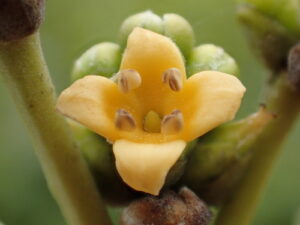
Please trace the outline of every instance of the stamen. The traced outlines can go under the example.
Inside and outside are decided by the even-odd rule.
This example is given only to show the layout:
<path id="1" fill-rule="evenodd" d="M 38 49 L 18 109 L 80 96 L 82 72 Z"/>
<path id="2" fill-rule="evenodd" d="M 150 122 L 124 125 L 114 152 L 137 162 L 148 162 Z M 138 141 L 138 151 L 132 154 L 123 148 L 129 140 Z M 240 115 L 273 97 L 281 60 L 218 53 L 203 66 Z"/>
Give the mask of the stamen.
<path id="1" fill-rule="evenodd" d="M 184 123 L 183 116 L 180 110 L 174 110 L 171 114 L 164 116 L 164 117 L 161 124 L 161 132 L 164 134 L 173 134 L 178 132 L 183 129 Z"/>
<path id="2" fill-rule="evenodd" d="M 130 113 L 123 109 L 119 109 L 116 113 L 115 120 L 115 126 L 119 129 L 125 131 L 131 131 L 135 129 L 136 125 L 135 121 L 133 117 Z"/>
<path id="3" fill-rule="evenodd" d="M 143 126 L 145 131 L 155 133 L 159 133 L 161 129 L 161 118 L 157 112 L 153 111 L 149 111 L 145 117 L 144 122 L 144 126 Z"/>
<path id="4" fill-rule="evenodd" d="M 126 69 L 128 70 L 123 70 L 119 72 L 116 76 L 117 76 L 117 80 L 118 84 L 119 87 L 122 92 L 126 93 L 140 86 L 141 84 L 141 77 L 139 73 L 135 70 L 131 69 Z"/>
<path id="5" fill-rule="evenodd" d="M 174 91 L 180 91 L 182 88 L 183 84 L 182 80 L 181 73 L 178 68 L 170 68 L 164 72 L 163 77 L 162 79 L 163 83 L 168 84 L 170 88 Z"/>

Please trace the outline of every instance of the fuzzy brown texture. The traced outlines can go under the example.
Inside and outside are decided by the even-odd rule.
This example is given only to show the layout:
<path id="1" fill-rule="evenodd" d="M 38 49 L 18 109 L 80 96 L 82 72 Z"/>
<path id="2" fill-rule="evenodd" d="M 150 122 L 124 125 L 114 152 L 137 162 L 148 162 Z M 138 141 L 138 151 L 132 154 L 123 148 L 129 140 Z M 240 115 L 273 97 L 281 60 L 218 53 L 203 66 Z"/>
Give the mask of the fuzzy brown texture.
<path id="1" fill-rule="evenodd" d="M 290 50 L 288 58 L 288 79 L 294 88 L 295 87 L 299 92 L 300 90 L 300 44 L 299 44 L 295 46 Z"/>
<path id="2" fill-rule="evenodd" d="M 45 0 L 0 0 L 0 42 L 7 42 L 19 40 L 34 33 L 38 29 L 40 25 L 43 20 Z"/>
<path id="3" fill-rule="evenodd" d="M 196 196 L 192 191 L 187 188 L 182 188 L 178 193 L 178 194 L 172 191 L 167 191 L 163 193 L 160 197 L 148 196 L 135 201 L 131 203 L 128 207 L 124 209 L 121 219 L 121 225 L 184 225 L 205 225 L 209 224 L 211 214 L 205 203 Z"/>

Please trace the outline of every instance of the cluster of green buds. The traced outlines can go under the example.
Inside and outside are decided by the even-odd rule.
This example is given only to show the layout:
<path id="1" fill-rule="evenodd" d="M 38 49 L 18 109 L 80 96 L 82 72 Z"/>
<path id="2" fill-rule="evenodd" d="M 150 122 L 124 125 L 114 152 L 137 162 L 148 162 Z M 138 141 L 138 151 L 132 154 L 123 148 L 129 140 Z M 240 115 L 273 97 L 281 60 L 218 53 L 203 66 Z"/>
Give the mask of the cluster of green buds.
<path id="1" fill-rule="evenodd" d="M 213 44 L 203 44 L 195 47 L 195 36 L 191 25 L 182 17 L 176 14 L 165 14 L 162 18 L 150 11 L 147 11 L 128 17 L 121 26 L 119 37 L 119 43 L 105 42 L 94 45 L 80 56 L 75 63 L 71 78 L 74 86 L 81 87 L 85 85 L 76 82 L 90 74 L 103 76 L 117 82 L 122 92 L 126 93 L 140 84 L 140 77 L 133 71 L 120 72 L 120 68 L 126 59 L 122 61 L 122 57 L 129 57 L 130 44 L 134 38 L 132 33 L 145 32 L 135 28 L 139 27 L 164 36 L 171 40 L 178 48 L 184 63 L 184 67 L 188 77 L 194 74 L 210 71 L 216 71 L 219 77 L 224 73 L 233 75 L 232 77 L 239 75 L 239 69 L 234 59 L 220 47 Z M 262 106 L 257 113 L 239 121 L 230 122 L 222 126 L 209 128 L 210 132 L 202 136 L 205 132 L 201 133 L 200 137 L 189 142 L 179 154 L 168 171 L 161 191 L 183 186 L 187 186 L 210 205 L 216 205 L 222 203 L 242 173 L 242 168 L 246 163 L 251 145 L 268 123 L 274 116 Z M 145 196 L 143 189 L 132 188 L 126 184 L 130 178 L 120 172 L 124 166 L 119 162 L 116 169 L 115 161 L 119 156 L 116 150 L 111 146 L 111 137 L 103 137 L 76 122 L 70 120 L 70 124 L 78 145 L 86 158 L 98 184 L 99 189 L 108 203 L 119 204 L 127 203 L 134 199 Z M 175 111 L 162 119 L 158 113 L 151 111 L 145 116 L 144 128 L 157 132 L 174 133 L 182 131 L 183 121 L 181 112 Z M 128 131 L 135 129 L 136 123 L 132 115 L 124 110 L 116 112 L 116 128 Z M 166 72 L 163 77 L 163 83 L 168 83 L 172 91 L 177 92 L 182 88 L 182 84 L 178 77 L 179 71 L 173 69 Z M 80 121 L 80 115 L 72 116 L 66 107 L 59 106 L 60 111 L 73 119 Z M 70 88 L 59 101 L 71 105 Z M 123 141 L 122 148 L 141 148 L 141 146 L 132 145 Z M 230 116 L 219 123 L 228 121 L 232 119 L 232 113 L 228 112 Z M 89 126 L 93 128 L 93 122 L 86 122 Z M 161 151 L 169 147 L 160 145 Z M 181 146 L 182 142 L 176 142 L 176 146 Z M 120 140 L 113 145 L 121 145 Z M 238 107 L 239 103 L 235 103 L 233 107 Z M 140 204 L 135 202 L 133 208 Z M 146 32 L 145 36 L 150 35 L 156 36 Z"/>
<path id="2" fill-rule="evenodd" d="M 214 70 L 238 76 L 239 72 L 238 66 L 234 59 L 222 48 L 213 44 L 203 44 L 195 47 L 195 35 L 193 29 L 186 19 L 176 14 L 165 14 L 162 18 L 150 11 L 146 11 L 131 16 L 124 21 L 120 28 L 119 41 L 120 44 L 109 42 L 104 42 L 94 45 L 80 56 L 75 63 L 72 74 L 72 82 L 89 74 L 95 74 L 103 76 L 110 77 L 118 72 L 121 60 L 122 52 L 126 45 L 128 37 L 135 27 L 139 27 L 153 31 L 171 38 L 179 48 L 185 59 L 188 76 L 201 71 Z"/>

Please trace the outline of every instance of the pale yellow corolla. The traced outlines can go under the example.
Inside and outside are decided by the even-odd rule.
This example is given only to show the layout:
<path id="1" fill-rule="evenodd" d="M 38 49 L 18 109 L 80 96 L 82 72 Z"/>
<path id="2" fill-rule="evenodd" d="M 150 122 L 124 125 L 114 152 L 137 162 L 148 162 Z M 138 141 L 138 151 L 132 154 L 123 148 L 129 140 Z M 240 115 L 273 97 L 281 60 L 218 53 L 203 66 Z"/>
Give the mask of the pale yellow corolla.
<path id="1" fill-rule="evenodd" d="M 119 72 L 111 79 L 95 75 L 89 75 L 76 81 L 59 96 L 57 107 L 60 112 L 70 118 L 77 121 L 112 142 L 118 172 L 125 183 L 136 190 L 157 195 L 163 186 L 167 175 L 170 169 L 177 161 L 186 147 L 186 143 L 195 139 L 221 124 L 234 118 L 246 88 L 235 76 L 215 71 L 206 71 L 195 74 L 187 79 L 184 61 L 178 48 L 168 37 L 140 28 L 135 28 L 129 36 L 127 44 L 122 60 Z"/>

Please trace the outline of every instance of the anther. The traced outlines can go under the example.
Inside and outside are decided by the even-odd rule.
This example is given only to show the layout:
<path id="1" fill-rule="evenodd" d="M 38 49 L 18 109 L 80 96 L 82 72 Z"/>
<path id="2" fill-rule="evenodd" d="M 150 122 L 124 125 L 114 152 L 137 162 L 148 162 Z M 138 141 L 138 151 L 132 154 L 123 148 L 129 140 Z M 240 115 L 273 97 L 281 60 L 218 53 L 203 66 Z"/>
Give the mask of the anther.
<path id="1" fill-rule="evenodd" d="M 139 73 L 135 70 L 131 69 L 126 69 L 128 70 L 123 70 L 119 72 L 116 76 L 117 76 L 117 80 L 118 84 L 119 87 L 122 92 L 126 93 L 140 86 L 141 84 L 141 77 Z"/>
<path id="2" fill-rule="evenodd" d="M 167 70 L 163 73 L 163 75 L 162 79 L 163 83 L 168 84 L 170 88 L 174 91 L 179 91 L 181 90 L 183 85 L 181 73 L 177 68 L 171 68 Z"/>
<path id="3" fill-rule="evenodd" d="M 173 134 L 178 132 L 183 129 L 184 123 L 183 116 L 180 110 L 174 110 L 171 114 L 164 116 L 164 117 L 161 124 L 161 132 L 164 134 Z"/>
<path id="4" fill-rule="evenodd" d="M 136 125 L 135 121 L 133 117 L 130 113 L 123 109 L 119 109 L 116 113 L 115 118 L 115 126 L 119 129 L 125 131 L 131 131 L 135 129 Z"/>

